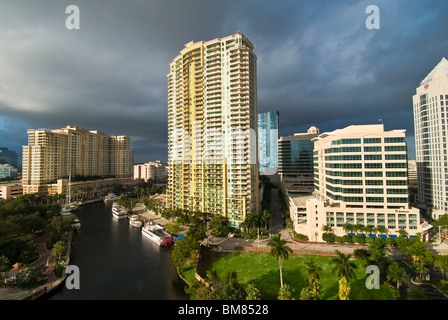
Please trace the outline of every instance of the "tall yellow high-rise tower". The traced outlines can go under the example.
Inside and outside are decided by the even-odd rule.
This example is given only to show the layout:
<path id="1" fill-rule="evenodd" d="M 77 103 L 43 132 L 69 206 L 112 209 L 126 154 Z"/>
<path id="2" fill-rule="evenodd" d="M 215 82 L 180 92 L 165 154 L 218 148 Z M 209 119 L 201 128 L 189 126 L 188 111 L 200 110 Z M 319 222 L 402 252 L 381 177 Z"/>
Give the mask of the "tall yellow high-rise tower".
<path id="1" fill-rule="evenodd" d="M 259 211 L 257 147 L 256 139 L 257 121 L 257 107 L 256 56 L 253 52 L 253 45 L 248 38 L 239 33 L 205 42 L 189 42 L 176 58 L 171 62 L 168 76 L 168 176 L 167 205 L 172 208 L 178 208 L 192 212 L 198 211 L 211 214 L 220 214 L 225 216 L 231 225 L 237 226 L 245 219 L 246 213 Z"/>

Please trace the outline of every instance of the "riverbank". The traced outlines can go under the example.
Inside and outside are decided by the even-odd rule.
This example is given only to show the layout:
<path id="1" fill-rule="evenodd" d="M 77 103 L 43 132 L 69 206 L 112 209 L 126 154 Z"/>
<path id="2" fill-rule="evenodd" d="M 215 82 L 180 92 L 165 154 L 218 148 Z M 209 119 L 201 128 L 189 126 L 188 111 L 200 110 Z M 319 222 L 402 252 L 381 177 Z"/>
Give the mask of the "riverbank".
<path id="1" fill-rule="evenodd" d="M 51 251 L 47 249 L 46 244 L 49 238 L 48 232 L 40 236 L 37 240 L 38 245 L 37 249 L 39 256 L 37 260 L 30 264 L 31 267 L 35 267 L 41 265 L 45 265 L 46 267 L 45 271 L 46 283 L 32 290 L 21 289 L 16 287 L 4 288 L 0 288 L 0 300 L 35 300 L 41 298 L 46 295 L 52 294 L 65 280 L 65 268 L 69 265 L 72 236 L 72 231 L 67 236 L 67 250 L 64 258 L 63 273 L 63 278 L 57 278 L 54 273 L 56 258 Z"/>

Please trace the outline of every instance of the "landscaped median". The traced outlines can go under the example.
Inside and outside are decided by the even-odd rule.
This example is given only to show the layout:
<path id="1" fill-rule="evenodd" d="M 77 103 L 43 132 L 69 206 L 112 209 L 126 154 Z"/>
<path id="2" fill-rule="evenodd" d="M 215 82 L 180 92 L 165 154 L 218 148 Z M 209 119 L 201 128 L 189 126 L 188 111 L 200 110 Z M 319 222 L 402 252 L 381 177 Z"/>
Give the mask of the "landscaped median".
<path id="1" fill-rule="evenodd" d="M 211 271 L 219 278 L 230 271 L 234 272 L 237 276 L 238 281 L 241 286 L 245 287 L 250 283 L 256 286 L 260 292 L 260 298 L 264 300 L 274 300 L 278 299 L 280 287 L 279 274 L 279 261 L 268 253 L 256 252 L 234 252 L 224 253 L 202 248 L 201 253 L 198 274 L 207 281 L 207 273 Z M 312 260 L 323 269 L 319 274 L 320 289 L 319 294 L 319 300 L 338 300 L 338 275 L 335 269 L 334 257 L 311 255 L 293 255 L 282 262 L 283 270 L 283 282 L 291 287 L 293 299 L 299 300 L 302 288 L 307 287 L 310 276 L 304 265 Z M 396 290 L 388 283 L 381 284 L 380 289 L 367 290 L 366 285 L 366 267 L 361 261 L 353 260 L 356 266 L 354 276 L 350 279 L 351 291 L 351 300 L 392 300 L 397 299 Z M 185 270 L 182 275 L 191 283 L 195 281 L 195 271 L 193 267 Z"/>

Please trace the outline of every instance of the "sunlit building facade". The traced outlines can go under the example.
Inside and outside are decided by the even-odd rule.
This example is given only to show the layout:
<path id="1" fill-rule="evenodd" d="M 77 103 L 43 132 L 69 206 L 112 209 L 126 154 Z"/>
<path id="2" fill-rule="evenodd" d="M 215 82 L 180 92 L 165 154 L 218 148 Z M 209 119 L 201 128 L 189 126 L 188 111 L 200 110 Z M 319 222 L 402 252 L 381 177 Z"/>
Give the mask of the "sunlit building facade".
<path id="1" fill-rule="evenodd" d="M 256 212 L 259 206 L 258 191 L 258 170 L 256 137 L 257 125 L 256 56 L 253 51 L 253 45 L 248 38 L 238 33 L 229 36 L 208 41 L 190 42 L 171 63 L 168 77 L 168 172 L 167 207 L 179 208 L 189 212 L 199 211 L 210 214 L 219 214 L 225 216 L 231 225 L 235 226 L 244 221 L 247 212 Z"/>
<path id="2" fill-rule="evenodd" d="M 420 83 L 413 98 L 414 127 L 415 133 L 416 156 L 418 180 L 418 195 L 417 199 L 421 207 L 434 216 L 433 212 L 448 212 L 448 150 L 447 146 L 448 118 L 448 60 L 443 58 L 425 78 Z"/>
<path id="3" fill-rule="evenodd" d="M 376 237 L 380 235 L 384 237 L 395 237 L 399 235 L 399 230 L 404 230 L 412 237 L 416 236 L 422 229 L 419 209 L 410 207 L 408 193 L 407 148 L 404 130 L 384 131 L 383 125 L 358 125 L 323 133 L 313 139 L 314 145 L 314 191 L 312 196 L 306 195 L 302 196 L 297 195 L 293 202 L 297 206 L 291 210 L 296 232 L 307 235 L 311 240 L 322 241 L 323 226 L 329 226 L 337 236 L 347 235 L 346 225 L 370 227 L 372 231 L 360 231 L 367 236 Z"/>
<path id="4" fill-rule="evenodd" d="M 45 192 L 53 193 L 51 185 L 56 183 L 58 179 L 79 176 L 89 177 L 96 176 L 118 179 L 132 179 L 133 173 L 133 152 L 130 148 L 130 136 L 109 136 L 99 131 L 92 131 L 76 126 L 68 126 L 60 129 L 28 129 L 28 146 L 23 146 L 22 161 L 22 181 L 24 193 Z"/>

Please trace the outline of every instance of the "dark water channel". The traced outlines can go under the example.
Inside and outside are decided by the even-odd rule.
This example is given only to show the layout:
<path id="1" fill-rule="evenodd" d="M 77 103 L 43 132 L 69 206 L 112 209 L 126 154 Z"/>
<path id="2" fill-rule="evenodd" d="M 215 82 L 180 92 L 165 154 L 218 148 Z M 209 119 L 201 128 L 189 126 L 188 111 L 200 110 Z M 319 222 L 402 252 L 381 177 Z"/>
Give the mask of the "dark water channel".
<path id="1" fill-rule="evenodd" d="M 71 253 L 70 264 L 78 266 L 80 273 L 80 289 L 67 289 L 65 285 L 49 299 L 56 300 L 133 300 L 137 299 L 152 300 L 169 300 L 188 299 L 184 292 L 183 283 L 178 277 L 170 256 L 170 249 L 160 247 L 141 235 L 140 229 L 130 226 L 127 219 L 117 220 L 112 217 L 111 210 L 111 203 L 101 202 L 80 207 L 76 214 L 81 222 L 81 229 L 74 233 Z"/>

